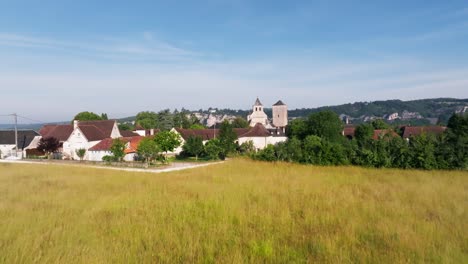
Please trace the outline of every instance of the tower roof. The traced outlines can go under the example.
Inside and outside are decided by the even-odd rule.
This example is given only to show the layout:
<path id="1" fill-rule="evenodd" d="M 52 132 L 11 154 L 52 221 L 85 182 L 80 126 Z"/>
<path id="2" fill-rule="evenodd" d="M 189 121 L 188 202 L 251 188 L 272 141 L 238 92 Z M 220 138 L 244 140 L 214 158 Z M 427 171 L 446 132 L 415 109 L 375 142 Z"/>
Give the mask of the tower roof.
<path id="1" fill-rule="evenodd" d="M 254 106 L 263 106 L 258 97 L 257 96 L 256 102 L 255 100 Z"/>
<path id="2" fill-rule="evenodd" d="M 273 105 L 274 106 L 278 106 L 285 105 L 280 99 L 278 102 Z"/>

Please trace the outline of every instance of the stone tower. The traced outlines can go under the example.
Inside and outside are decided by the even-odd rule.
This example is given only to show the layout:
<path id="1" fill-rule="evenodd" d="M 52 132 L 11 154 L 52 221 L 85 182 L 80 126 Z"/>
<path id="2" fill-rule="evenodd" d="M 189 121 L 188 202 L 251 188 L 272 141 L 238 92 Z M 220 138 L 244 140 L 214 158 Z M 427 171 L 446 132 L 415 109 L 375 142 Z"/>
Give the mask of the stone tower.
<path id="1" fill-rule="evenodd" d="M 247 118 L 251 127 L 253 127 L 258 123 L 259 123 L 265 126 L 265 127 L 268 126 L 268 117 L 264 111 L 263 108 L 263 106 L 259 99 L 257 98 L 252 108 L 252 114 L 250 114 Z"/>
<path id="2" fill-rule="evenodd" d="M 272 106 L 273 124 L 276 127 L 283 128 L 287 126 L 288 124 L 288 114 L 287 105 L 285 104 L 280 100 Z"/>

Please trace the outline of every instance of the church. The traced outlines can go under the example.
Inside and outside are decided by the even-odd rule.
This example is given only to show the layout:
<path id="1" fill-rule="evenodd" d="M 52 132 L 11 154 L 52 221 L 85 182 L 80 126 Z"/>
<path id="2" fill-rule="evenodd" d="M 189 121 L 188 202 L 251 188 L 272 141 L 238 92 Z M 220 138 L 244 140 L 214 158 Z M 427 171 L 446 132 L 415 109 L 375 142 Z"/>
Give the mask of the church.
<path id="1" fill-rule="evenodd" d="M 252 113 L 246 117 L 251 127 L 255 127 L 255 125 L 260 124 L 264 126 L 267 129 L 271 131 L 276 130 L 274 131 L 285 133 L 285 129 L 288 123 L 288 116 L 287 105 L 280 100 L 272 106 L 272 123 L 264 111 L 264 106 L 260 101 L 258 97 L 252 107 Z"/>

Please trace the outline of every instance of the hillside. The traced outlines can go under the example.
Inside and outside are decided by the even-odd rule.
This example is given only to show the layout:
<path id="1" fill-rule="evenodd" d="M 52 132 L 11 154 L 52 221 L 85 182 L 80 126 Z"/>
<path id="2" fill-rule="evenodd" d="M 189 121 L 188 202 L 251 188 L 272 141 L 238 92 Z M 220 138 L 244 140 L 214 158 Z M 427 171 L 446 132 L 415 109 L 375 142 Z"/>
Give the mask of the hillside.
<path id="1" fill-rule="evenodd" d="M 392 100 L 368 102 L 358 102 L 339 105 L 314 108 L 289 109 L 289 118 L 299 118 L 308 116 L 312 113 L 326 110 L 330 110 L 340 115 L 347 115 L 352 123 L 360 123 L 367 120 L 377 118 L 382 118 L 389 119 L 391 114 L 398 113 L 399 118 L 387 121 L 395 123 L 425 124 L 436 123 L 446 123 L 451 115 L 456 112 L 463 111 L 468 111 L 468 99 L 440 98 L 434 99 L 425 99 L 408 101 L 396 100 Z M 248 115 L 250 111 L 235 110 L 227 109 L 217 109 L 216 113 L 219 115 L 225 114 L 230 115 L 239 115 L 244 117 Z M 266 114 L 271 116 L 271 109 L 265 109 Z"/>

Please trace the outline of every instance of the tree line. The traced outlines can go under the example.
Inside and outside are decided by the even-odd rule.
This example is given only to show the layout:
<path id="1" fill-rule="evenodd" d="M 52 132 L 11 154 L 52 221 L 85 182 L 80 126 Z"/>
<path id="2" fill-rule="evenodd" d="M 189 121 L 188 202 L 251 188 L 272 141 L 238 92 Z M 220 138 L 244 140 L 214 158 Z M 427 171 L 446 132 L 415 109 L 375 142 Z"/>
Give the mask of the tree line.
<path id="1" fill-rule="evenodd" d="M 441 135 L 424 134 L 413 136 L 407 140 L 398 135 L 398 131 L 394 131 L 383 122 L 378 121 L 368 124 L 362 124 L 356 127 L 354 138 L 350 140 L 342 135 L 343 125 L 340 119 L 333 111 L 324 111 L 311 114 L 307 119 L 295 119 L 288 128 L 288 141 L 274 145 L 269 145 L 264 149 L 251 155 L 253 159 L 268 161 L 284 161 L 320 165 L 355 165 L 380 168 L 453 169 L 468 169 L 468 116 L 455 114 L 449 119 L 447 130 Z M 374 129 L 387 129 L 387 133 L 380 134 L 376 140 L 374 136 Z"/>

